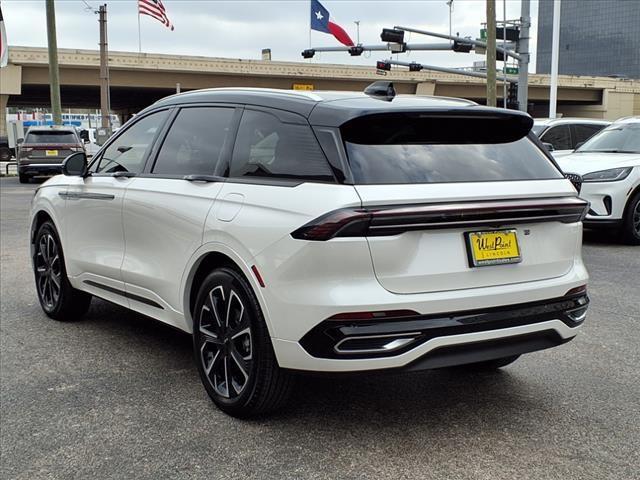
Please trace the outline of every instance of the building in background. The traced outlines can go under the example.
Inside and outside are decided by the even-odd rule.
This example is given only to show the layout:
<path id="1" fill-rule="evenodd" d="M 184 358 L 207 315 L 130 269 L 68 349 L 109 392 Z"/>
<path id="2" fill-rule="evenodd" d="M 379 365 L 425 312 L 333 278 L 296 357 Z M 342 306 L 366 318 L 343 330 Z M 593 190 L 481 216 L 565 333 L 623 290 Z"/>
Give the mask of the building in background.
<path id="1" fill-rule="evenodd" d="M 559 73 L 570 75 L 619 76 L 640 79 L 640 0 L 562 0 L 561 11 Z M 550 73 L 551 67 L 552 26 L 553 18 L 553 0 L 540 0 L 538 14 L 537 73 Z"/>

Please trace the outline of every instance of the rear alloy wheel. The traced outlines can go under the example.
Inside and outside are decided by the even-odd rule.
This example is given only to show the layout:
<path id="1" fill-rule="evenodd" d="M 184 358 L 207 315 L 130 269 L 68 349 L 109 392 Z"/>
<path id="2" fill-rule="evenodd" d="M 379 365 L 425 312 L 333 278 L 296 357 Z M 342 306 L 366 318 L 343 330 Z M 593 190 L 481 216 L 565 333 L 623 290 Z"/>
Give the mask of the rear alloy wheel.
<path id="1" fill-rule="evenodd" d="M 0 146 L 0 161 L 10 161 L 12 154 L 11 150 L 7 147 L 2 146 L 1 148 Z"/>
<path id="2" fill-rule="evenodd" d="M 276 409 L 284 403 L 292 387 L 292 374 L 279 368 L 258 302 L 249 284 L 238 272 L 229 268 L 221 268 L 210 274 L 201 285 L 194 310 L 194 352 L 201 379 L 209 395 L 219 408 L 232 416 L 245 417 L 261 414 Z"/>
<path id="3" fill-rule="evenodd" d="M 67 278 L 64 262 L 64 258 L 58 235 L 52 223 L 47 220 L 39 229 L 36 235 L 33 258 L 33 266 L 38 297 L 39 301 L 44 312 L 50 317 L 56 320 L 76 320 L 86 313 L 90 305 L 91 295 L 73 288 Z"/>
<path id="4" fill-rule="evenodd" d="M 634 245 L 640 245 L 640 191 L 631 199 L 627 206 L 623 223 L 623 230 L 622 232 L 624 240 L 628 243 Z"/>

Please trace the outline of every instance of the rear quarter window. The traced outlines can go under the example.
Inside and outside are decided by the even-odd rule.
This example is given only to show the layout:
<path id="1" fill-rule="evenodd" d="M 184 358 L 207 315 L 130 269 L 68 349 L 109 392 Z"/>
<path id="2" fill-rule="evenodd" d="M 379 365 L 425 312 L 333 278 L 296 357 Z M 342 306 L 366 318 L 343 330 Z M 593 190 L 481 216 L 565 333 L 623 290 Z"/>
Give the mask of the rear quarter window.
<path id="1" fill-rule="evenodd" d="M 234 148 L 229 174 L 231 178 L 273 179 L 302 181 L 335 182 L 335 177 L 309 125 L 283 123 L 274 115 L 261 111 L 245 110 L 241 120 Z"/>

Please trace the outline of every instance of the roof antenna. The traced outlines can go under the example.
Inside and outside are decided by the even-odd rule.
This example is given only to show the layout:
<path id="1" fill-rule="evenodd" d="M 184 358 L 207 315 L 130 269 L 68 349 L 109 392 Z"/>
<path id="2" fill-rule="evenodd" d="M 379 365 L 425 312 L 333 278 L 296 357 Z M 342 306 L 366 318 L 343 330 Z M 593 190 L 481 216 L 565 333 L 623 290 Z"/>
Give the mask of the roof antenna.
<path id="1" fill-rule="evenodd" d="M 370 96 L 389 101 L 392 101 L 396 94 L 393 82 L 381 81 L 376 81 L 365 88 L 364 93 Z"/>

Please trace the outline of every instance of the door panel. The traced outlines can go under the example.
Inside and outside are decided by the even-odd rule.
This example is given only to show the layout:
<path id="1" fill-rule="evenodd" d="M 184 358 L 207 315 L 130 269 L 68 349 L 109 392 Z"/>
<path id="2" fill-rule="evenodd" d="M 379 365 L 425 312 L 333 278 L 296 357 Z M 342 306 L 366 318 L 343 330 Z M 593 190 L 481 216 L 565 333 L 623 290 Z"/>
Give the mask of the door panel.
<path id="1" fill-rule="evenodd" d="M 146 178 L 134 178 L 127 190 L 124 206 L 123 222 L 126 235 L 126 244 L 124 258 L 122 265 L 122 276 L 126 284 L 127 292 L 147 297 L 152 296 L 159 303 L 178 312 L 182 310 L 179 288 L 182 275 L 190 257 L 202 243 L 203 227 L 208 213 L 223 183 L 190 182 L 180 179 Z M 148 305 L 131 300 L 132 308 L 147 309 Z"/>
<path id="2" fill-rule="evenodd" d="M 131 180 L 123 177 L 117 178 L 110 176 L 94 176 L 86 178 L 72 177 L 66 193 L 65 224 L 65 251 L 66 265 L 69 276 L 76 277 L 82 288 L 87 288 L 87 280 L 118 289 L 124 290 L 120 269 L 123 260 L 124 234 L 122 223 L 122 209 L 124 194 L 127 185 Z M 105 291 L 94 293 L 121 304 L 127 304 L 120 295 Z"/>

